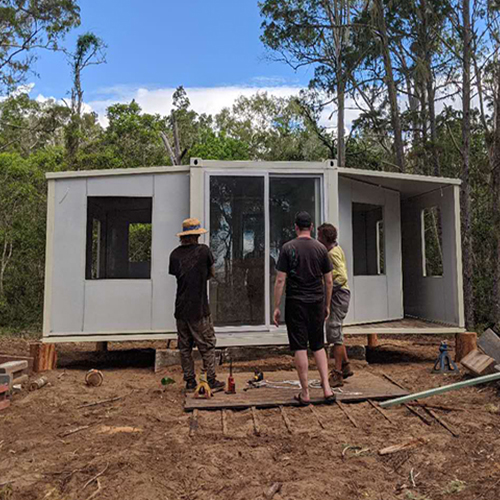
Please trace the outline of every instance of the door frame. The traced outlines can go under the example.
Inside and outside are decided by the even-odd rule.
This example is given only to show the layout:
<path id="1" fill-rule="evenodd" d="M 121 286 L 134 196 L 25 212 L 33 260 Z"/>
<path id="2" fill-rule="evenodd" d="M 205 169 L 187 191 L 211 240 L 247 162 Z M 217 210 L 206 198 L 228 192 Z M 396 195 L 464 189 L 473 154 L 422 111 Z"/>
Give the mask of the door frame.
<path id="1" fill-rule="evenodd" d="M 320 223 L 326 220 L 326 214 L 328 214 L 328 202 L 326 194 L 325 170 L 310 171 L 306 170 L 299 170 L 292 172 L 284 172 L 277 169 L 244 169 L 236 171 L 232 169 L 219 169 L 213 168 L 204 170 L 204 201 L 203 206 L 205 226 L 208 230 L 206 242 L 210 248 L 210 180 L 211 176 L 236 177 L 262 177 L 264 181 L 264 220 L 265 242 L 264 284 L 265 290 L 264 298 L 265 302 L 264 312 L 265 316 L 264 324 L 260 325 L 219 326 L 215 327 L 216 333 L 261 332 L 272 332 L 285 329 L 281 326 L 277 327 L 271 324 L 271 287 L 269 279 L 270 273 L 270 205 L 269 201 L 270 189 L 270 178 L 312 178 L 320 180 L 317 193 L 320 197 L 319 206 Z"/>

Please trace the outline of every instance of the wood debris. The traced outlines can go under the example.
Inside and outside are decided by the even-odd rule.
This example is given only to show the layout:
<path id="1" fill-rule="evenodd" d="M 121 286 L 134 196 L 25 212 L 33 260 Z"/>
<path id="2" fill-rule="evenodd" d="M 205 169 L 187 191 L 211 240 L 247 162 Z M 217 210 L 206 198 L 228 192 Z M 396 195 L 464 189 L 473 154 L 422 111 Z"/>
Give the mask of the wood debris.
<path id="1" fill-rule="evenodd" d="M 416 438 L 411 440 L 410 440 L 400 444 L 389 446 L 378 451 L 379 455 L 386 455 L 396 453 L 405 450 L 411 449 L 427 444 L 427 440 L 424 438 Z"/>

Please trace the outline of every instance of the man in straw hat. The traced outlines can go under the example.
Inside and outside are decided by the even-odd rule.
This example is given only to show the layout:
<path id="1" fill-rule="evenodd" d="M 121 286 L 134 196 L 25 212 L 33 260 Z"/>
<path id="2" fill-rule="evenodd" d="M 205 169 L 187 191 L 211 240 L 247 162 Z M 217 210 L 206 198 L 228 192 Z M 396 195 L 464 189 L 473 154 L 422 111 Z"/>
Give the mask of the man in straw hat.
<path id="1" fill-rule="evenodd" d="M 190 218 L 183 221 L 183 231 L 177 234 L 180 239 L 180 245 L 170 255 L 169 273 L 177 278 L 177 289 L 175 305 L 175 317 L 177 322 L 178 342 L 186 389 L 190 391 L 195 389 L 197 385 L 194 363 L 192 355 L 192 350 L 195 344 L 199 350 L 207 376 L 207 381 L 212 389 L 219 390 L 226 384 L 216 379 L 215 366 L 215 353 L 216 339 L 210 312 L 207 290 L 207 284 L 209 279 L 214 276 L 214 258 L 208 246 L 198 243 L 199 236 L 207 232 L 201 225 L 200 221 L 194 218 Z"/>

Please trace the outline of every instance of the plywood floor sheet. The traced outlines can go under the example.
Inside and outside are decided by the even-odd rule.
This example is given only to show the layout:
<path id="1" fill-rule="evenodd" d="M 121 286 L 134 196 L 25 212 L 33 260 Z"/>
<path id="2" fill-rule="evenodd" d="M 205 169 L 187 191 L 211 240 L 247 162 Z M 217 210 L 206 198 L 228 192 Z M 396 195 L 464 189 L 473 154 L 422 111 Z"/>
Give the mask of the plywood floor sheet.
<path id="1" fill-rule="evenodd" d="M 281 406 L 298 406 L 298 402 L 293 398 L 300 390 L 296 387 L 276 388 L 268 387 L 254 388 L 244 391 L 244 386 L 239 386 L 236 394 L 230 395 L 218 391 L 211 399 L 200 399 L 194 398 L 193 394 L 186 394 L 185 411 L 202 410 L 219 410 L 224 409 L 241 410 L 253 407 L 260 408 L 269 408 Z M 385 379 L 367 372 L 361 372 L 346 380 L 343 387 L 335 390 L 339 402 L 359 402 L 369 400 L 384 400 L 409 394 Z M 325 404 L 321 389 L 312 388 L 310 392 L 312 404 Z M 272 384 L 273 378 L 271 373 L 267 381 Z M 278 384 L 278 380 L 273 381 Z"/>

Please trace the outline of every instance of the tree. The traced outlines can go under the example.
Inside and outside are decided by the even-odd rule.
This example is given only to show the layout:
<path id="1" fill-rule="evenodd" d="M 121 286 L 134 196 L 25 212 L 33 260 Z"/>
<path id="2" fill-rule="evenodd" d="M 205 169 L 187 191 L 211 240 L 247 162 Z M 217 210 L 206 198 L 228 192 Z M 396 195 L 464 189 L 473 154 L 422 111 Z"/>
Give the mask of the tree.
<path id="1" fill-rule="evenodd" d="M 259 5 L 264 20 L 262 24 L 263 33 L 261 39 L 266 46 L 280 55 L 279 58 L 295 69 L 305 66 L 314 66 L 315 76 L 309 85 L 326 93 L 325 105 L 335 101 L 337 105 L 337 157 L 339 166 L 345 166 L 345 100 L 347 84 L 359 61 L 352 49 L 351 2 L 347 0 L 264 0 Z"/>
<path id="2" fill-rule="evenodd" d="M 35 50 L 43 49 L 55 51 L 60 49 L 59 43 L 69 31 L 80 24 L 80 11 L 76 0 L 3 0 L 0 9 L 0 93 L 7 93 L 25 80 L 27 74 L 32 68 L 33 64 L 36 59 Z"/>
<path id="3" fill-rule="evenodd" d="M 93 33 L 89 32 L 78 37 L 75 54 L 71 54 L 71 66 L 73 78 L 73 87 L 71 93 L 71 119 L 68 125 L 66 137 L 67 143 L 67 150 L 70 164 L 73 162 L 80 146 L 81 138 L 83 91 L 81 80 L 82 73 L 84 69 L 92 65 L 97 65 L 105 63 L 105 45 L 103 41 Z"/>

